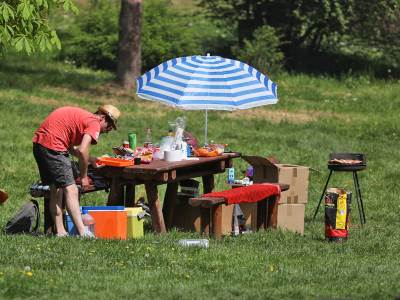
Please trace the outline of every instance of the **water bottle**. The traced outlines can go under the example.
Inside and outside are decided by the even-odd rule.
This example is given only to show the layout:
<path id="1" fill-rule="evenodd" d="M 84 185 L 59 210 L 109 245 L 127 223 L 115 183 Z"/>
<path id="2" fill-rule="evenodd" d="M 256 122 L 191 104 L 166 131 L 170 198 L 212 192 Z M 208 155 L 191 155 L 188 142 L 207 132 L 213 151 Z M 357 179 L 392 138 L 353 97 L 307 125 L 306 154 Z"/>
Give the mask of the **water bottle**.
<path id="1" fill-rule="evenodd" d="M 182 159 L 187 159 L 188 155 L 187 157 L 187 147 L 188 147 L 187 143 L 183 141 L 182 143 L 181 141 L 181 155 Z"/>
<path id="2" fill-rule="evenodd" d="M 144 145 L 145 148 L 150 148 L 152 145 L 152 133 L 151 128 L 147 128 L 146 137 L 146 139 Z"/>
<path id="3" fill-rule="evenodd" d="M 86 209 L 83 209 L 82 214 L 82 219 L 85 229 L 85 235 L 87 235 L 89 237 L 94 237 L 95 235 L 95 222 L 94 218 L 90 215 Z"/>
<path id="4" fill-rule="evenodd" d="M 235 172 L 234 168 L 227 168 L 228 172 L 228 176 L 227 181 L 229 184 L 233 184 L 235 180 Z"/>
<path id="5" fill-rule="evenodd" d="M 182 239 L 178 241 L 178 244 L 185 247 L 197 247 L 208 248 L 209 246 L 209 241 L 206 239 Z"/>

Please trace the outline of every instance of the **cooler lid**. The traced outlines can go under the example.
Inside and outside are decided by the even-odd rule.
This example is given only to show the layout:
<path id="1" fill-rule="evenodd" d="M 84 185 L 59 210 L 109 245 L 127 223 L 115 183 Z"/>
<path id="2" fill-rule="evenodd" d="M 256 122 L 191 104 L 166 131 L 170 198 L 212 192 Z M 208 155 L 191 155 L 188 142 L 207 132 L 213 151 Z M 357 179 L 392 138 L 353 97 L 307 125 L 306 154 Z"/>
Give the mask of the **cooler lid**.
<path id="1" fill-rule="evenodd" d="M 124 211 L 125 209 L 125 207 L 123 206 L 82 206 L 82 210 L 93 211 Z"/>

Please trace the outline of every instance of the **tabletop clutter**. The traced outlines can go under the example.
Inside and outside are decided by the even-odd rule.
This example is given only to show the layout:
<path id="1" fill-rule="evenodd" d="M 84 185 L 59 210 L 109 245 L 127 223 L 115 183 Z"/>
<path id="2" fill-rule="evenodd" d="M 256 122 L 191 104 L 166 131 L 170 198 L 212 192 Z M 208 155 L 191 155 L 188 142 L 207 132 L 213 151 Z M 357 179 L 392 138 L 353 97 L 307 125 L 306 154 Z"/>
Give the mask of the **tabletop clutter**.
<path id="1" fill-rule="evenodd" d="M 135 133 L 128 134 L 128 139 L 123 141 L 122 145 L 113 147 L 113 156 L 106 155 L 99 158 L 97 162 L 99 165 L 118 166 L 126 166 L 142 164 L 148 164 L 154 160 L 164 160 L 170 162 L 174 162 L 189 159 L 197 159 L 194 157 L 209 157 L 221 155 L 224 151 L 226 144 L 210 144 L 199 147 L 197 140 L 191 133 L 185 131 L 186 119 L 182 117 L 178 117 L 175 121 L 169 123 L 171 128 L 166 136 L 162 137 L 159 142 L 153 144 L 152 132 L 151 128 L 147 128 L 145 141 L 142 147 L 137 145 L 137 137 Z"/>

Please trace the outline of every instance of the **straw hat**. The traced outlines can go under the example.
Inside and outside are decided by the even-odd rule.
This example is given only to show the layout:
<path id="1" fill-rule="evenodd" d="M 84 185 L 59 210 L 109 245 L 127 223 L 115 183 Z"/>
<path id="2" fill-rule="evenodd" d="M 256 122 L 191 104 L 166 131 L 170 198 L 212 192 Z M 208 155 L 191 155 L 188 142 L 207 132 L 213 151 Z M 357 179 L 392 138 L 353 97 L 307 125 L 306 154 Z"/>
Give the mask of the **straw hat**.
<path id="1" fill-rule="evenodd" d="M 99 107 L 98 110 L 99 111 L 103 113 L 107 116 L 109 117 L 112 122 L 112 125 L 115 130 L 116 128 L 116 124 L 119 117 L 121 113 L 120 112 L 115 106 L 108 104 L 106 104 Z"/>

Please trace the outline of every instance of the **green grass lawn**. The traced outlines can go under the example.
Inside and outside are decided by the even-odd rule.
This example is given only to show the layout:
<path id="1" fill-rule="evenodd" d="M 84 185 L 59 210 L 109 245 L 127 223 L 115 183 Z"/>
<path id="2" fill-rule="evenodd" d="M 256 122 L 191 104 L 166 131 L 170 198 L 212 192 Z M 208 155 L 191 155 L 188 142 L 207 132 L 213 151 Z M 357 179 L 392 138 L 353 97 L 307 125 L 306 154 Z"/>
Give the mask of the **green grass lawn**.
<path id="1" fill-rule="evenodd" d="M 271 78 L 279 85 L 279 104 L 234 113 L 214 111 L 209 113 L 209 138 L 217 142 L 228 143 L 230 149 L 247 154 L 274 155 L 282 162 L 305 165 L 317 170 L 311 172 L 304 236 L 278 231 L 259 232 L 234 238 L 227 237 L 220 241 L 211 240 L 209 249 L 183 248 L 177 245 L 177 239 L 197 236 L 193 233 L 173 232 L 160 236 L 147 231 L 144 239 L 124 241 L 82 240 L 74 238 L 58 238 L 0 235 L 0 299 L 50 298 L 66 299 L 151 298 L 174 299 L 227 299 L 232 298 L 255 299 L 393 299 L 400 294 L 399 227 L 399 160 L 398 156 L 400 128 L 398 117 L 400 110 L 400 86 L 398 81 L 378 81 L 366 78 L 344 78 L 339 80 L 326 77 L 312 77 L 305 75 L 282 74 Z M 169 131 L 168 122 L 183 114 L 188 120 L 188 129 L 203 141 L 204 116 L 202 112 L 179 111 L 152 102 L 135 99 L 134 91 L 124 92 L 112 83 L 112 74 L 75 68 L 69 65 L 52 63 L 38 59 L 13 56 L 0 59 L 0 187 L 8 191 L 11 197 L 0 209 L 0 227 L 4 226 L 6 222 L 29 197 L 28 186 L 39 178 L 31 151 L 31 139 L 34 131 L 49 112 L 62 105 L 78 105 L 93 111 L 103 102 L 113 103 L 123 111 L 118 131 L 100 138 L 100 144 L 92 149 L 92 153 L 99 155 L 110 152 L 112 146 L 120 144 L 131 131 L 137 133 L 139 142 L 143 142 L 146 128 L 152 126 L 155 139 Z M 314 223 L 311 219 L 328 172 L 326 164 L 330 152 L 364 152 L 368 159 L 368 170 L 359 173 L 361 188 L 364 197 L 367 223 L 363 229 L 359 225 L 357 208 L 353 205 L 349 242 L 340 244 L 324 242 L 322 210 Z M 352 189 L 352 179 L 349 174 L 335 173 L 330 185 Z M 104 191 L 82 197 L 83 204 L 104 204 L 106 197 Z M 217 176 L 217 189 L 226 189 L 225 174 Z M 234 168 L 242 171 L 248 165 L 243 161 L 237 160 Z M 139 189 L 139 196 L 145 192 Z"/>

